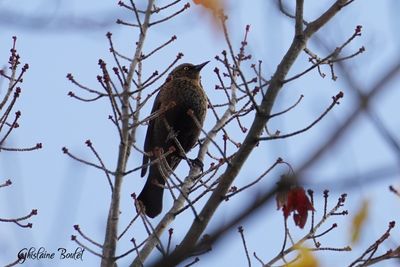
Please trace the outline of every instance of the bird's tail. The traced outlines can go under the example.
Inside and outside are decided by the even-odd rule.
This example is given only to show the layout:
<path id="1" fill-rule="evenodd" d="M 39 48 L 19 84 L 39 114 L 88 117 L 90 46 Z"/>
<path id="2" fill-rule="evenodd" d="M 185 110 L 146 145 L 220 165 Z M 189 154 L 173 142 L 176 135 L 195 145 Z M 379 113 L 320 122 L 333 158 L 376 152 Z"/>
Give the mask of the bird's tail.
<path id="1" fill-rule="evenodd" d="M 162 210 L 163 202 L 163 193 L 164 189 L 163 187 L 165 183 L 165 179 L 162 175 L 159 170 L 159 165 L 155 164 L 150 167 L 149 174 L 144 187 L 139 195 L 137 199 L 142 202 L 145 208 L 145 212 L 148 217 L 153 218 L 160 214 Z M 178 157 L 169 155 L 167 158 L 167 161 L 172 171 L 176 169 L 181 159 Z M 166 175 L 169 176 L 169 173 Z"/>
<path id="2" fill-rule="evenodd" d="M 164 177 L 157 177 L 157 174 L 161 176 L 161 175 L 157 170 L 155 174 L 151 170 L 144 187 L 139 195 L 137 199 L 142 202 L 142 203 L 145 208 L 145 214 L 151 218 L 155 217 L 162 212 L 163 193 L 164 189 L 160 185 L 154 184 L 153 180 L 154 181 L 158 181 L 160 184 L 164 185 Z"/>

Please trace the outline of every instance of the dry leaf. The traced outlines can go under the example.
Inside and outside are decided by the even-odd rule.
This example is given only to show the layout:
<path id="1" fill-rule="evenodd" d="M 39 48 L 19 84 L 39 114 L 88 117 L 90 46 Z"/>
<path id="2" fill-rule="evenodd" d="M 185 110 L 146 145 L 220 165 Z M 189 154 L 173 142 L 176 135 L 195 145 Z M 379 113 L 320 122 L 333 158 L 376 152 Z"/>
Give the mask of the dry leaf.
<path id="1" fill-rule="evenodd" d="M 193 2 L 197 5 L 201 5 L 206 8 L 210 9 L 214 12 L 216 12 L 222 9 L 223 5 L 221 0 L 193 0 Z"/>
<path id="2" fill-rule="evenodd" d="M 369 213 L 369 202 L 366 200 L 364 200 L 360 209 L 354 217 L 352 222 L 351 233 L 351 242 L 354 244 L 358 242 L 359 241 L 363 225 L 364 225 Z"/>
<path id="3" fill-rule="evenodd" d="M 304 228 L 307 220 L 308 215 L 308 211 L 313 211 L 314 209 L 308 197 L 305 192 L 304 188 L 300 187 L 295 187 L 286 192 L 279 192 L 277 195 L 277 201 L 278 209 L 282 208 L 283 213 L 286 220 L 292 211 L 294 213 L 293 217 L 295 224 L 301 228 Z"/>

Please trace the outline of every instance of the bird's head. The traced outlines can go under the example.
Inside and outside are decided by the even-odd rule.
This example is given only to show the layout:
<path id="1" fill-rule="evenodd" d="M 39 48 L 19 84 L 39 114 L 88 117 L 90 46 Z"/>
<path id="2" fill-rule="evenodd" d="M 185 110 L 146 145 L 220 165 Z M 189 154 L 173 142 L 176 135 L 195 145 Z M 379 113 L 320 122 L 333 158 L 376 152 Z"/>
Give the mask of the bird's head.
<path id="1" fill-rule="evenodd" d="M 200 77 L 200 73 L 201 69 L 210 61 L 206 61 L 206 62 L 196 65 L 191 64 L 189 63 L 185 63 L 178 66 L 170 73 L 167 79 L 169 80 L 173 79 L 182 78 L 186 78 L 198 80 Z"/>

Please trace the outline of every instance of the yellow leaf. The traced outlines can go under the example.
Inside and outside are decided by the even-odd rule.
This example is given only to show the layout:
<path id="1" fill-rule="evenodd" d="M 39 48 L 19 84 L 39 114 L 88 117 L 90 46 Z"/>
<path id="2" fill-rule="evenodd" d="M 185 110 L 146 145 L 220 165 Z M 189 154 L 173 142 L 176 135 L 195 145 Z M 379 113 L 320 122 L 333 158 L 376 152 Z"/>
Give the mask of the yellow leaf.
<path id="1" fill-rule="evenodd" d="M 223 8 L 222 1 L 220 0 L 193 0 L 193 2 L 197 5 L 201 5 L 206 8 L 210 9 L 214 12 L 216 12 Z"/>
<path id="2" fill-rule="evenodd" d="M 354 217 L 352 221 L 351 234 L 351 242 L 354 244 L 358 242 L 360 238 L 362 228 L 368 216 L 369 210 L 369 202 L 365 199 L 362 203 L 361 207 L 357 213 Z"/>
<path id="3" fill-rule="evenodd" d="M 318 267 L 319 265 L 317 260 L 314 256 L 309 249 L 302 247 L 298 247 L 297 250 L 298 250 L 300 254 L 300 258 L 294 262 L 285 265 L 285 267 Z"/>

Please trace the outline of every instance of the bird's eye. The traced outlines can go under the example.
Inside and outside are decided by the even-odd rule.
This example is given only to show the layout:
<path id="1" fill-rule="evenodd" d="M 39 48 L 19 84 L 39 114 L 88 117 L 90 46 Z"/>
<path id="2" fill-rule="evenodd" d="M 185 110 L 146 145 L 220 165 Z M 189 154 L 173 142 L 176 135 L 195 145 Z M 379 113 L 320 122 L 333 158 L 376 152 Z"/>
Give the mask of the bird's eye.
<path id="1" fill-rule="evenodd" d="M 186 71 L 190 68 L 186 66 L 187 67 L 182 68 Z"/>

